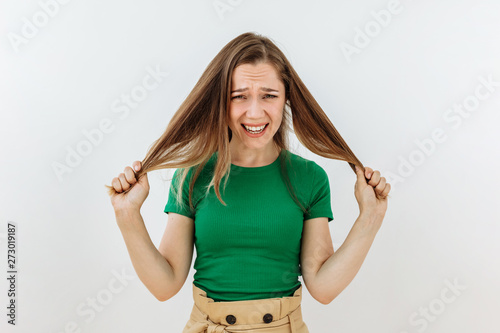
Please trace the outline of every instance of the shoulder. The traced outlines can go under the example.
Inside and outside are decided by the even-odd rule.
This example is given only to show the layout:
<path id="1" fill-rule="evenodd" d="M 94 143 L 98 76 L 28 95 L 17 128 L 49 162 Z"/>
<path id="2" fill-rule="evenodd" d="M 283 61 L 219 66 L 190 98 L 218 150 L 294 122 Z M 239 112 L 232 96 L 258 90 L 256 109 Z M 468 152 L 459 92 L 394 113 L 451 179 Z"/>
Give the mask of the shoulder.
<path id="1" fill-rule="evenodd" d="M 196 178 L 194 186 L 196 188 L 206 186 L 211 182 L 213 175 L 216 163 L 216 152 L 208 158 L 199 172 Z M 179 182 L 181 178 L 181 171 L 186 170 L 186 175 L 185 180 L 183 184 L 186 187 L 188 187 L 195 174 L 196 174 L 202 163 L 185 168 L 180 168 L 176 169 L 173 175 L 173 178 L 177 178 Z"/>
<path id="2" fill-rule="evenodd" d="M 315 191 L 315 189 L 322 188 L 329 186 L 329 178 L 327 173 L 324 168 L 314 161 L 288 151 L 289 159 L 291 163 L 291 167 L 288 173 L 295 181 L 298 186 L 304 186 L 310 191 Z"/>
<path id="3" fill-rule="evenodd" d="M 215 167 L 216 157 L 216 153 L 214 153 L 207 159 L 200 173 L 200 175 L 207 173 L 210 173 Z M 202 163 L 185 168 L 179 168 L 175 169 L 174 174 L 174 176 L 179 176 L 180 172 L 184 169 L 187 169 L 187 178 L 191 178 L 194 173 L 201 164 Z"/>
<path id="4" fill-rule="evenodd" d="M 315 174 L 318 173 L 325 173 L 324 169 L 318 164 L 314 161 L 303 157 L 297 154 L 291 152 L 287 150 L 287 155 L 289 156 L 289 160 L 293 169 L 299 171 L 304 172 L 309 175 Z"/>

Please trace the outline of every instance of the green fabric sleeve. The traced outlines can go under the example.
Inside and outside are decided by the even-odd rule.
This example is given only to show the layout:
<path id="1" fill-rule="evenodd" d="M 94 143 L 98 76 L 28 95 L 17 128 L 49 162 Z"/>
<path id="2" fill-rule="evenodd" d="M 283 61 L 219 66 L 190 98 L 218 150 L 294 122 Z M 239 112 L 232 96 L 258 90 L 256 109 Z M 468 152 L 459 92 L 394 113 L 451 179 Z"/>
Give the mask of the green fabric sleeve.
<path id="1" fill-rule="evenodd" d="M 182 192 L 183 190 L 182 199 L 182 203 L 179 204 L 176 199 L 176 191 L 178 188 L 178 184 L 180 181 L 180 172 L 177 168 L 173 175 L 169 191 L 167 203 L 164 210 L 165 213 L 172 212 L 186 216 L 194 219 L 195 215 L 194 211 L 190 210 L 189 203 L 189 188 L 190 174 L 188 173 L 183 185 Z M 194 200 L 193 196 L 192 198 L 193 202 Z"/>
<path id="2" fill-rule="evenodd" d="M 313 178 L 311 192 L 311 197 L 309 205 L 309 211 L 304 216 L 304 220 L 320 217 L 327 217 L 329 222 L 333 220 L 333 215 L 331 206 L 331 202 L 330 187 L 328 175 L 324 169 L 320 166 L 317 163 L 313 162 L 314 170 L 312 178 Z"/>

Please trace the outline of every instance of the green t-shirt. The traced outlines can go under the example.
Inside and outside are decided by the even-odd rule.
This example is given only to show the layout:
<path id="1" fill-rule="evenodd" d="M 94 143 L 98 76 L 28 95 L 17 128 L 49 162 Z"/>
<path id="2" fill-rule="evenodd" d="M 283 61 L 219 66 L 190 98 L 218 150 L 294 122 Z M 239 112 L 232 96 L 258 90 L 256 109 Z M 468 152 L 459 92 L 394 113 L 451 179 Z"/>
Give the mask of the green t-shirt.
<path id="1" fill-rule="evenodd" d="M 183 208 L 176 204 L 173 190 L 177 183 L 178 169 L 174 172 L 169 192 L 168 200 L 164 212 L 174 212 L 194 219 L 195 227 L 194 241 L 197 255 L 194 265 L 195 272 L 193 284 L 207 292 L 207 296 L 217 301 L 227 301 L 246 300 L 291 296 L 301 283 L 297 277 L 301 275 L 300 264 L 301 239 L 304 220 L 320 217 L 327 217 L 329 222 L 333 220 L 330 197 L 330 189 L 328 175 L 320 165 L 283 149 L 281 154 L 290 156 L 291 165 L 287 172 L 296 195 L 303 206 L 309 209 L 308 213 L 304 213 L 290 195 L 280 173 L 280 157 L 269 165 L 258 167 L 243 167 L 231 164 L 231 169 L 225 192 L 223 192 L 224 177 L 220 183 L 221 195 L 227 206 L 221 205 L 212 186 L 206 198 L 204 194 L 212 176 L 217 153 L 213 154 L 196 181 L 192 198 L 195 209 L 190 211 L 188 203 L 188 191 L 193 169 L 189 171 L 183 186 L 183 199 L 185 203 Z"/>

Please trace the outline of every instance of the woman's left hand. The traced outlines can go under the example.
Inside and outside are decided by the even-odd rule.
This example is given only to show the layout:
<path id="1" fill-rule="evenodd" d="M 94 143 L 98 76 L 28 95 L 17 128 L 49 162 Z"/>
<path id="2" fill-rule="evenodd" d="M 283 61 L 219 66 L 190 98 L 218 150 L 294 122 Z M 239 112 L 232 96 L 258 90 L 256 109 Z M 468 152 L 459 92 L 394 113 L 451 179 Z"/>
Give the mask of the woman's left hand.
<path id="1" fill-rule="evenodd" d="M 385 215 L 387 208 L 387 198 L 391 188 L 391 184 L 387 183 L 385 177 L 381 177 L 380 172 L 369 167 L 365 167 L 365 172 L 356 166 L 357 180 L 355 186 L 355 194 L 360 210 L 360 215 L 363 214 L 370 216 L 381 222 Z"/>

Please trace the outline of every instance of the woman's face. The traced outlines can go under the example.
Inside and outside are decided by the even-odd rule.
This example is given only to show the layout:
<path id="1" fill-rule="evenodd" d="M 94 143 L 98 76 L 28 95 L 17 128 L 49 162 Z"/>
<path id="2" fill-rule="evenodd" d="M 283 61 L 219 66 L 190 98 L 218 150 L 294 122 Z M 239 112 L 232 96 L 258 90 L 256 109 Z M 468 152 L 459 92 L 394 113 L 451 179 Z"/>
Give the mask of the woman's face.
<path id="1" fill-rule="evenodd" d="M 250 64 L 244 64 L 235 68 L 232 75 L 231 98 L 229 108 L 229 119 L 228 123 L 232 133 L 231 143 L 236 145 L 239 149 L 263 149 L 272 144 L 273 137 L 279 128 L 281 124 L 285 102 L 285 88 L 273 66 L 265 62 L 256 65 Z M 249 132 L 243 125 L 247 125 L 251 127 L 257 127 L 254 133 Z M 265 125 L 263 132 L 260 129 Z"/>

